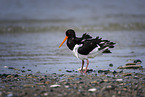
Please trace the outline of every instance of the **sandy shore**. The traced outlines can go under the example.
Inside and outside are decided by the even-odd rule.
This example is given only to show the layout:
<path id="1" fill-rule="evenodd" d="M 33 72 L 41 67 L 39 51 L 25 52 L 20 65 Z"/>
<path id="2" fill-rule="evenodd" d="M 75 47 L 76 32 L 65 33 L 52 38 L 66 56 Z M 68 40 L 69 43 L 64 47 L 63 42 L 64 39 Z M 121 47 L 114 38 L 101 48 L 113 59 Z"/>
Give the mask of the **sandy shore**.
<path id="1" fill-rule="evenodd" d="M 141 73 L 131 73 L 117 72 L 115 71 L 111 72 L 105 71 L 102 72 L 98 71 L 98 73 L 94 74 L 86 74 L 88 75 L 82 74 L 78 75 L 78 74 L 71 75 L 59 74 L 46 74 L 48 75 L 40 74 L 29 74 L 25 75 L 9 74 L 0 74 L 0 96 L 3 97 L 41 97 L 45 96 L 52 97 L 60 97 L 58 96 L 67 97 L 116 97 L 121 96 L 128 97 L 145 97 L 145 75 Z"/>

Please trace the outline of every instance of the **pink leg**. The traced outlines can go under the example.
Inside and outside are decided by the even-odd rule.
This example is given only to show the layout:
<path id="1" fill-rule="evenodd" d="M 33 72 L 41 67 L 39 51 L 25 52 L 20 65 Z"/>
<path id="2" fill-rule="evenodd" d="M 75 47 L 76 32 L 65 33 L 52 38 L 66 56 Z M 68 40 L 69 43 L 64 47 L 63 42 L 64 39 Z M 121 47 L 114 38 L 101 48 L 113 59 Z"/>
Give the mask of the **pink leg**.
<path id="1" fill-rule="evenodd" d="M 82 62 L 81 73 L 83 71 L 84 61 L 83 59 Z"/>
<path id="2" fill-rule="evenodd" d="M 89 60 L 87 58 L 87 64 L 86 68 L 84 72 L 85 74 L 87 71 L 87 69 L 89 64 Z"/>

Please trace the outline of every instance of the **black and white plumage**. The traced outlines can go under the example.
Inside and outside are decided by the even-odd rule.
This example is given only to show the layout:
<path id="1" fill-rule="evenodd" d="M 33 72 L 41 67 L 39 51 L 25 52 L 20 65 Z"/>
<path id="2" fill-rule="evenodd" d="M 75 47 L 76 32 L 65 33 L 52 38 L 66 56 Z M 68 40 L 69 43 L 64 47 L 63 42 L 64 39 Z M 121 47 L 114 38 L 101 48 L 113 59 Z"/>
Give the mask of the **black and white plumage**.
<path id="1" fill-rule="evenodd" d="M 75 31 L 71 29 L 70 29 L 66 31 L 66 36 L 64 40 L 59 47 L 61 47 L 63 43 L 67 40 L 67 45 L 68 47 L 73 53 L 76 57 L 82 60 L 82 66 L 81 71 L 83 70 L 84 62 L 84 60 L 87 60 L 87 64 L 86 68 L 84 72 L 86 73 L 87 72 L 87 68 L 89 64 L 89 62 L 88 58 L 92 58 L 96 57 L 96 56 L 106 52 L 107 52 L 111 53 L 110 52 L 109 48 L 114 48 L 114 44 L 116 43 L 112 42 L 108 41 L 110 40 L 104 40 L 101 38 L 99 38 L 99 36 L 95 38 L 93 38 L 88 34 L 86 34 L 86 33 L 81 36 L 83 37 L 78 38 L 80 37 L 76 37 Z"/>

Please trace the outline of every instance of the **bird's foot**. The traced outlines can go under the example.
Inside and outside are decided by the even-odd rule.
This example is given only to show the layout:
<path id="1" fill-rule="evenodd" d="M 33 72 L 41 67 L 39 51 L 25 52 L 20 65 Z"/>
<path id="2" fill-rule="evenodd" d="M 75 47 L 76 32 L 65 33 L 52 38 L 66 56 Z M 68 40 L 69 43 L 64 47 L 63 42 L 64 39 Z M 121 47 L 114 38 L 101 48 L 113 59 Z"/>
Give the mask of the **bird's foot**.
<path id="1" fill-rule="evenodd" d="M 87 73 L 87 70 L 85 70 L 84 73 Z"/>
<path id="2" fill-rule="evenodd" d="M 80 73 L 83 73 L 83 70 L 80 70 Z"/>
<path id="3" fill-rule="evenodd" d="M 83 70 L 80 70 L 81 75 L 82 74 L 87 72 Z"/>

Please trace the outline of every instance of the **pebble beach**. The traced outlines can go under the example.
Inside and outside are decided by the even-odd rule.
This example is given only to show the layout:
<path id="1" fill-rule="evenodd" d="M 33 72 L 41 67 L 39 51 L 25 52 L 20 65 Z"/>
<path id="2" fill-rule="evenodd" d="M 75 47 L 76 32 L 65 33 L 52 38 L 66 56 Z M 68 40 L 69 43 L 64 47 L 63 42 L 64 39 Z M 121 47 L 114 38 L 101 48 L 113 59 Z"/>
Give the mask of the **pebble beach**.
<path id="1" fill-rule="evenodd" d="M 1 78 L 0 85 L 0 96 L 3 97 L 53 97 L 103 97 L 131 97 L 129 96 L 138 97 L 145 97 L 145 74 L 141 73 L 126 73 L 122 71 L 119 72 L 107 70 L 101 70 L 97 72 L 99 73 L 75 74 L 55 74 L 57 73 L 51 74 L 28 74 L 24 75 L 12 74 L 0 74 L 0 80 Z"/>

